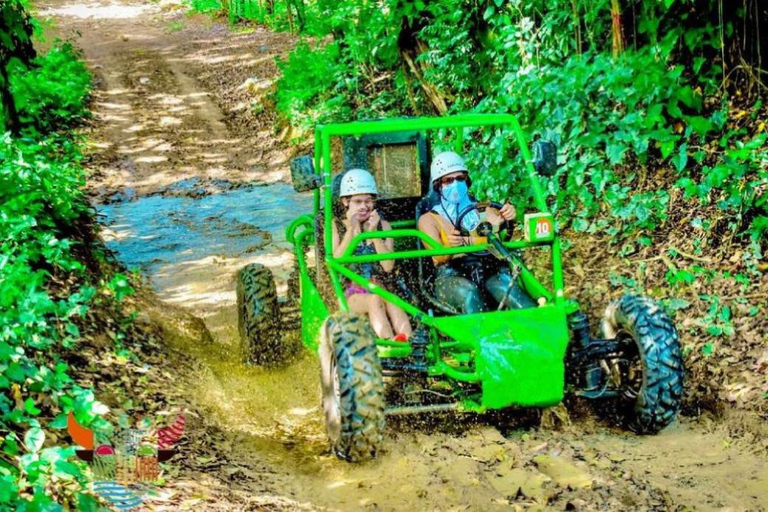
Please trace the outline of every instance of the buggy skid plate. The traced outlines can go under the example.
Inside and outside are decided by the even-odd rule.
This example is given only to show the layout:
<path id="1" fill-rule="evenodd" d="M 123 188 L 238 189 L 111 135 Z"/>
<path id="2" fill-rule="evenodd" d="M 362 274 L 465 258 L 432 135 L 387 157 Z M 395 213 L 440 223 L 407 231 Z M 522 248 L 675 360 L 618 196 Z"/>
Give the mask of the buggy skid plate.
<path id="1" fill-rule="evenodd" d="M 480 381 L 482 393 L 480 406 L 496 409 L 512 406 L 554 406 L 562 400 L 564 392 L 564 358 L 569 337 L 565 307 L 557 305 L 546 305 L 533 308 L 475 314 L 432 318 L 432 322 L 437 330 L 458 342 L 456 349 L 467 350 L 474 354 L 475 372 Z M 449 350 L 441 355 L 450 364 L 451 355 Z"/>

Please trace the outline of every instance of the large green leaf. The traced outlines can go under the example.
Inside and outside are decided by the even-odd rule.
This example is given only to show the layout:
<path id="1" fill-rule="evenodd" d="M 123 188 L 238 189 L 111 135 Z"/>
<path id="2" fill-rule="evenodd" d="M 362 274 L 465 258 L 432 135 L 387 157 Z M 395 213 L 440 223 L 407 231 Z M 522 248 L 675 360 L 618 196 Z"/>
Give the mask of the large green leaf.
<path id="1" fill-rule="evenodd" d="M 683 119 L 690 125 L 694 132 L 698 134 L 701 137 L 705 137 L 707 134 L 715 129 L 715 127 L 711 121 L 704 117 L 700 116 L 687 116 Z"/>

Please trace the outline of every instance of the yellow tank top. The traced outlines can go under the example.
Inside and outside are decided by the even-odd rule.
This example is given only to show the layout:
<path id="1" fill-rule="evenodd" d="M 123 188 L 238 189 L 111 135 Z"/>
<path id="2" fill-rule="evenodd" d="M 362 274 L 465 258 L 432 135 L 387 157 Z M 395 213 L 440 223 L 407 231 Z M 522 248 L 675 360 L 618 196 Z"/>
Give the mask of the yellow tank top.
<path id="1" fill-rule="evenodd" d="M 434 216 L 438 227 L 440 237 L 440 241 L 443 246 L 449 246 L 448 236 L 443 223 L 444 218 L 434 211 L 427 212 Z M 445 263 L 453 257 L 461 257 L 465 254 L 459 254 L 452 256 L 441 256 L 433 257 L 433 262 L 437 265 Z M 471 234 L 472 244 L 476 244 L 487 243 L 487 237 L 480 237 L 472 235 Z"/>

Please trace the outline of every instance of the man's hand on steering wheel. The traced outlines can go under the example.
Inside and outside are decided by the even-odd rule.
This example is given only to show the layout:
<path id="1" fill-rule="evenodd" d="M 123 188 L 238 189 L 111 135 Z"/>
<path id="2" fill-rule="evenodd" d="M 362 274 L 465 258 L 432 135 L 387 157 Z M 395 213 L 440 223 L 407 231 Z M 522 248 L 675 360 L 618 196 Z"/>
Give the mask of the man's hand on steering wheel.
<path id="1" fill-rule="evenodd" d="M 462 236 L 459 230 L 455 230 L 447 235 L 449 246 L 454 247 L 460 246 L 467 245 L 467 236 Z"/>

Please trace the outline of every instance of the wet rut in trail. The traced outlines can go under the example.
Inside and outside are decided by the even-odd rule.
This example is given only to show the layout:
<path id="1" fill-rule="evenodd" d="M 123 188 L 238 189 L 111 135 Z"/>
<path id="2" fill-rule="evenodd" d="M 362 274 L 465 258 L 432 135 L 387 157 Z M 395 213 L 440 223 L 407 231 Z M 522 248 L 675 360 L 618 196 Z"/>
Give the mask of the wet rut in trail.
<path id="1" fill-rule="evenodd" d="M 233 187 L 231 183 L 222 181 L 202 187 L 195 179 L 180 182 L 168 188 L 164 193 L 129 201 L 100 205 L 98 209 L 103 218 L 105 240 L 129 268 L 136 267 L 151 277 L 153 289 L 165 300 L 193 307 L 214 306 L 222 300 L 232 300 L 223 290 L 229 289 L 233 275 L 229 271 L 247 262 L 257 261 L 266 264 L 281 279 L 290 247 L 284 237 L 285 226 L 300 212 L 310 211 L 310 199 L 294 193 L 290 185 L 282 183 Z M 231 259 L 234 266 L 227 267 Z"/>
<path id="2" fill-rule="evenodd" d="M 316 356 L 305 352 L 286 368 L 270 371 L 243 365 L 239 360 L 234 285 L 235 272 L 246 263 L 261 262 L 275 273 L 281 295 L 293 261 L 282 230 L 293 217 L 309 211 L 309 197 L 296 195 L 288 184 L 274 182 L 286 175 L 288 151 L 276 141 L 268 111 L 244 128 L 240 83 L 273 80 L 277 72 L 272 59 L 289 47 L 286 36 L 258 28 L 250 34 L 233 34 L 226 25 L 203 17 L 185 17 L 169 2 L 47 0 L 44 5 L 64 36 L 80 31 L 79 43 L 98 80 L 94 106 L 96 122 L 90 189 L 105 225 L 104 237 L 127 266 L 141 269 L 161 299 L 186 307 L 204 320 L 214 339 L 207 343 L 185 338 L 170 340 L 174 347 L 200 360 L 199 373 L 183 375 L 190 401 L 221 431 L 214 437 L 237 471 L 228 471 L 213 460 L 198 457 L 197 464 L 233 496 L 290 496 L 293 500 L 331 509 L 418 510 L 485 510 L 549 506 L 555 509 L 699 509 L 759 510 L 768 504 L 768 471 L 764 460 L 728 439 L 721 428 L 683 420 L 655 437 L 639 437 L 586 419 L 558 431 L 543 429 L 501 431 L 475 418 L 443 417 L 391 422 L 382 457 L 370 463 L 350 466 L 328 453 L 320 411 L 319 370 Z M 297 337 L 297 310 L 283 303 L 286 336 Z"/>

